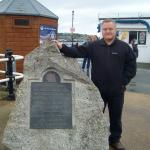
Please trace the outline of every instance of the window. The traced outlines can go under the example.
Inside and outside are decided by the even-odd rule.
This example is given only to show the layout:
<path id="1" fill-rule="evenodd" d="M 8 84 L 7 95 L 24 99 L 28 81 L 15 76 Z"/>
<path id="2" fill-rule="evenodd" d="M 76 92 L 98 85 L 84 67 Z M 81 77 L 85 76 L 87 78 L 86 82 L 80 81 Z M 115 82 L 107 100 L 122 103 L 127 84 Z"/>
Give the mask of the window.
<path id="1" fill-rule="evenodd" d="M 137 41 L 137 31 L 130 31 L 129 34 L 129 42 L 130 44 L 133 39 Z"/>
<path id="2" fill-rule="evenodd" d="M 30 23 L 30 20 L 28 19 L 19 18 L 15 18 L 14 21 L 14 25 L 17 26 L 25 27 L 29 27 Z"/>
<path id="3" fill-rule="evenodd" d="M 146 45 L 146 31 L 129 31 L 129 42 L 130 44 L 132 40 L 135 39 L 136 40 L 138 45 Z"/>
<path id="4" fill-rule="evenodd" d="M 12 16 L 12 23 L 14 28 L 32 28 L 31 23 L 32 25 L 32 18 L 28 16 L 25 17 L 21 16 Z"/>

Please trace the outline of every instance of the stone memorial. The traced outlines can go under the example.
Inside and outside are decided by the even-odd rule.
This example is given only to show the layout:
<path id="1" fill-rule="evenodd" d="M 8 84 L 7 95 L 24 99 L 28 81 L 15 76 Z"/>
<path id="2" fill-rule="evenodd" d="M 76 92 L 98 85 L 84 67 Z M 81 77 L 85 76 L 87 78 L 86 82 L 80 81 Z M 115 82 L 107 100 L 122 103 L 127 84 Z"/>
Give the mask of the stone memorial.
<path id="1" fill-rule="evenodd" d="M 102 112 L 103 104 L 99 91 L 81 69 L 76 59 L 68 58 L 62 55 L 52 41 L 51 43 L 46 43 L 35 49 L 25 57 L 24 66 L 24 78 L 17 90 L 16 97 L 16 103 L 15 107 L 11 113 L 6 127 L 4 132 L 3 143 L 11 150 L 109 150 L 108 141 L 108 124 L 107 120 Z"/>

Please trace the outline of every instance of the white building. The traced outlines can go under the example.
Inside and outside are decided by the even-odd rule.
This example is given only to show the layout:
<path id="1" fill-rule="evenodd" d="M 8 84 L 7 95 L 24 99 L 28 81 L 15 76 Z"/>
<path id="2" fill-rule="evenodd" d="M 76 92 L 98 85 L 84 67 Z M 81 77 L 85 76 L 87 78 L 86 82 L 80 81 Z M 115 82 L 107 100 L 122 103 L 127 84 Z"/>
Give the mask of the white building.
<path id="1" fill-rule="evenodd" d="M 101 27 L 101 22 L 106 18 L 111 18 L 115 20 L 117 25 L 117 34 L 118 38 L 130 44 L 130 43 L 132 39 L 136 39 L 138 46 L 139 51 L 139 55 L 137 61 L 139 63 L 143 63 L 150 64 L 150 13 L 149 16 L 145 14 L 140 14 L 131 16 L 131 13 L 130 16 L 124 15 L 120 16 L 120 14 L 118 14 L 117 17 L 113 16 L 109 17 L 99 17 L 99 22 Z"/>

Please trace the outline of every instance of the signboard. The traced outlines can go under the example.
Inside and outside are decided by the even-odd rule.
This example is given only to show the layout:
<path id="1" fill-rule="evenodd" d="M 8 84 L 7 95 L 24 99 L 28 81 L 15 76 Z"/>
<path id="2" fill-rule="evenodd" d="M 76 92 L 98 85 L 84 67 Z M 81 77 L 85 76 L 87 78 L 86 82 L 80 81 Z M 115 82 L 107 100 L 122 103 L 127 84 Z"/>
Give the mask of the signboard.
<path id="1" fill-rule="evenodd" d="M 41 25 L 40 28 L 40 43 L 41 45 L 44 41 L 49 40 L 55 40 L 56 38 L 57 32 L 57 28 L 55 27 L 50 26 L 46 25 Z"/>
<path id="2" fill-rule="evenodd" d="M 127 31 L 119 31 L 119 39 L 127 43 L 129 42 L 129 32 Z"/>
<path id="3" fill-rule="evenodd" d="M 71 33 L 74 33 L 75 32 L 75 28 L 73 27 L 70 28 Z"/>
<path id="4" fill-rule="evenodd" d="M 138 44 L 140 44 L 143 45 L 141 44 L 145 45 L 146 43 L 146 31 L 139 31 L 138 34 Z"/>
<path id="5" fill-rule="evenodd" d="M 72 88 L 71 83 L 61 83 L 41 82 L 32 82 L 31 85 L 31 94 L 30 113 L 30 128 L 33 129 L 71 129 L 72 127 Z"/>

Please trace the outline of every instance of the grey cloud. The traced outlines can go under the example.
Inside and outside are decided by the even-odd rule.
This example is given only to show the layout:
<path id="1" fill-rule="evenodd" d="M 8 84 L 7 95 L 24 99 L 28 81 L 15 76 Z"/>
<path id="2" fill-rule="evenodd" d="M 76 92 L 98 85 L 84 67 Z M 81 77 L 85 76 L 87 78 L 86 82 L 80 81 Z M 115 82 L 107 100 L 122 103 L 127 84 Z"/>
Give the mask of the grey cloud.
<path id="1" fill-rule="evenodd" d="M 106 16 L 111 14 L 112 15 L 113 14 L 117 16 L 119 11 L 120 14 L 123 13 L 128 16 L 133 14 L 133 13 L 138 15 L 138 13 L 143 11 L 148 12 L 149 17 L 150 15 L 149 11 L 150 1 L 148 0 L 137 0 L 133 1 L 129 0 L 121 1 L 123 0 L 113 0 L 109 1 L 101 0 L 94 0 L 90 1 L 86 0 L 78 0 L 74 1 L 70 0 L 37 0 L 57 15 L 59 16 L 59 32 L 68 32 L 71 25 L 71 15 L 73 8 L 75 11 L 75 15 L 74 24 L 76 28 L 76 32 L 88 33 L 95 32 L 96 32 L 96 28 L 98 23 L 98 14 L 101 16 Z"/>

